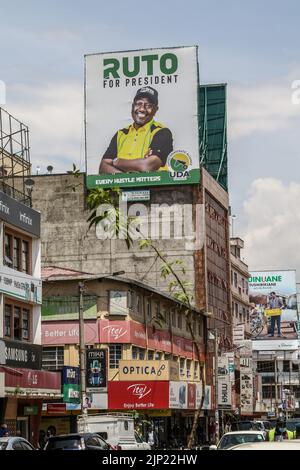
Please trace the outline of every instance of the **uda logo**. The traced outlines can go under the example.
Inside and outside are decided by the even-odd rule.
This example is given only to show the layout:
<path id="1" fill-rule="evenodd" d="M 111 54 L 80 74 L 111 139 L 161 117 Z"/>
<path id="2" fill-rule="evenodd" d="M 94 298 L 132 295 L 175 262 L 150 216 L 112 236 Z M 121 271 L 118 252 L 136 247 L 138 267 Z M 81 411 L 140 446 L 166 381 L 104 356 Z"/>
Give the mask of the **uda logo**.
<path id="1" fill-rule="evenodd" d="M 176 150 L 169 154 L 167 161 L 168 168 L 170 177 L 176 180 L 185 180 L 190 177 L 189 169 L 190 169 L 192 162 L 191 158 L 187 152 L 182 150 Z"/>

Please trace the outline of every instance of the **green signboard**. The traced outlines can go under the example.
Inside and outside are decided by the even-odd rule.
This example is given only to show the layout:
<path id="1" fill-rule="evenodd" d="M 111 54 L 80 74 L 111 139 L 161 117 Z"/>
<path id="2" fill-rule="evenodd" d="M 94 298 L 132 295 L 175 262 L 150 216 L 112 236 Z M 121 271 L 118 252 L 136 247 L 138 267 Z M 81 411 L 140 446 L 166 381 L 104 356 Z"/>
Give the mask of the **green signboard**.
<path id="1" fill-rule="evenodd" d="M 79 300 L 77 296 L 51 296 L 47 297 L 43 297 L 42 312 L 42 316 L 44 320 L 69 320 L 78 319 L 79 311 Z M 84 319 L 90 319 L 97 317 L 97 296 L 84 296 Z"/>
<path id="2" fill-rule="evenodd" d="M 80 388 L 78 384 L 64 384 L 63 387 L 63 399 L 64 403 L 80 403 Z"/>

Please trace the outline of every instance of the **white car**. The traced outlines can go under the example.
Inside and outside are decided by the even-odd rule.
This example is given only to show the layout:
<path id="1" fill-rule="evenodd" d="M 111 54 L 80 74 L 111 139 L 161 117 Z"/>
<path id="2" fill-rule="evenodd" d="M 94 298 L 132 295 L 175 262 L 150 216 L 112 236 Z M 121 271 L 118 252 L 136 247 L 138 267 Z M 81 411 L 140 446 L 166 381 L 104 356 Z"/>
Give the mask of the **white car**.
<path id="1" fill-rule="evenodd" d="M 233 447 L 229 450 L 268 450 L 300 450 L 300 440 L 282 440 L 284 441 L 274 442 L 267 442 L 269 441 L 261 442 L 245 443 Z"/>
<path id="2" fill-rule="evenodd" d="M 249 431 L 241 431 L 229 432 L 223 435 L 219 442 L 218 446 L 213 445 L 208 449 L 213 450 L 226 450 L 231 448 L 240 444 L 257 442 L 261 442 L 265 441 L 265 436 L 263 431 L 258 431 L 253 430 Z"/>
<path id="3" fill-rule="evenodd" d="M 10 436 L 8 437 L 1 437 L 0 440 L 0 450 L 35 450 L 35 448 L 25 439 L 21 437 L 16 437 Z"/>

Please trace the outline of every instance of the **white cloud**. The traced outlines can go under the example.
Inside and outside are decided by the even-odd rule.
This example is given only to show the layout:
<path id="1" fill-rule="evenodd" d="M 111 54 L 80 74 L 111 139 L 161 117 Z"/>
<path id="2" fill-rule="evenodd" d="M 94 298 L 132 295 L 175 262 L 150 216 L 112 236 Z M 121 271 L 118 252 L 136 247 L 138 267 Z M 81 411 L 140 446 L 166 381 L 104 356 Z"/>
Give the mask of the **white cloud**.
<path id="1" fill-rule="evenodd" d="M 231 138 L 238 138 L 250 135 L 256 132 L 270 132 L 289 127 L 292 119 L 300 118 L 300 105 L 293 104 L 292 99 L 292 79 L 286 79 L 281 85 L 267 84 L 262 84 L 258 86 L 231 86 L 228 90 L 228 124 L 229 134 Z"/>
<path id="2" fill-rule="evenodd" d="M 244 237 L 246 259 L 249 265 L 250 269 L 298 269 L 300 273 L 300 244 L 299 240 L 300 226 L 300 213 L 299 209 L 300 191 L 300 184 L 295 182 L 284 184 L 281 180 L 270 178 L 261 178 L 254 181 L 251 186 L 249 197 L 244 203 L 244 209 L 247 220 L 247 224 Z"/>
<path id="3" fill-rule="evenodd" d="M 80 159 L 83 166 L 84 161 L 83 128 L 83 88 L 81 84 L 76 82 L 65 82 L 61 83 L 49 83 L 39 87 L 35 85 L 28 86 L 22 85 L 13 86 L 8 95 L 13 96 L 15 101 L 9 101 L 6 109 L 18 119 L 29 126 L 31 151 L 32 172 L 35 173 L 35 166 L 39 165 L 44 173 L 47 165 L 52 164 L 55 172 L 65 171 L 71 168 L 73 162 L 79 165 Z"/>

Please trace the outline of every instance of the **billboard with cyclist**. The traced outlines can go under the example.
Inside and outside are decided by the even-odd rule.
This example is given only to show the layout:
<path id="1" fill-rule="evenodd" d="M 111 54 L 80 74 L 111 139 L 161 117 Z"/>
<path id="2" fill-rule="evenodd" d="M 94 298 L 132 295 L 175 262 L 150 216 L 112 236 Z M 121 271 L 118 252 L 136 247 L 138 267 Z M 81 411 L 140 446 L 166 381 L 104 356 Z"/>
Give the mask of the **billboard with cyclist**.
<path id="1" fill-rule="evenodd" d="M 258 271 L 250 272 L 249 285 L 250 320 L 252 339 L 265 339 L 269 340 L 281 338 L 295 340 L 298 336 L 298 318 L 297 305 L 296 282 L 296 274 L 295 270 L 285 270 L 281 271 Z"/>

